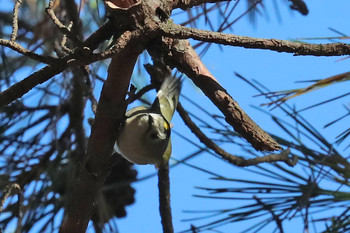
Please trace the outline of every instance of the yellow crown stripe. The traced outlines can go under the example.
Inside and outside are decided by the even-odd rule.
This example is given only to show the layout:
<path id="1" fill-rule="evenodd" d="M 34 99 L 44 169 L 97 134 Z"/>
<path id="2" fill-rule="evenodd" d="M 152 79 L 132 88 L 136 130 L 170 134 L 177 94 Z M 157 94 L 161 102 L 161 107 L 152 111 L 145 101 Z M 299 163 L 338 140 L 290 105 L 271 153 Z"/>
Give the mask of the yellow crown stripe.
<path id="1" fill-rule="evenodd" d="M 167 123 L 169 122 L 164 121 L 164 128 L 167 130 L 171 129 L 170 128 L 169 124 Z"/>

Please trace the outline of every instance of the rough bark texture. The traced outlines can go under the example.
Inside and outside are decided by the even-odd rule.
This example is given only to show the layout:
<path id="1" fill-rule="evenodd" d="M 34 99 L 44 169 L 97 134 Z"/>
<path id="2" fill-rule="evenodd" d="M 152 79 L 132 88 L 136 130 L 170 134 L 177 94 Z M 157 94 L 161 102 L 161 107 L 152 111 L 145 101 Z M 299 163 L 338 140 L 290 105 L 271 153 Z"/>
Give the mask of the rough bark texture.
<path id="1" fill-rule="evenodd" d="M 154 57 L 161 50 L 165 48 L 169 48 L 166 55 L 167 62 L 171 64 L 189 77 L 219 109 L 225 117 L 226 122 L 233 126 L 234 130 L 251 143 L 256 150 L 265 151 L 273 151 L 282 149 L 282 147 L 263 130 L 241 109 L 239 105 L 218 82 L 205 66 L 197 54 L 187 40 L 182 40 L 164 39 L 162 48 L 151 49 L 151 54 L 152 52 Z"/>
<path id="2" fill-rule="evenodd" d="M 343 43 L 317 44 L 294 42 L 286 40 L 272 39 L 252 38 L 252 37 L 229 34 L 219 32 L 215 32 L 193 28 L 190 28 L 175 24 L 170 21 L 160 26 L 161 31 L 168 37 L 182 39 L 192 38 L 198 40 L 206 42 L 211 42 L 226 45 L 257 49 L 265 49 L 280 52 L 287 52 L 296 55 L 328 56 L 335 56 L 350 55 L 350 45 Z"/>
<path id="3" fill-rule="evenodd" d="M 97 109 L 96 116 L 87 148 L 87 157 L 84 163 L 79 168 L 75 178 L 72 192 L 67 207 L 65 219 L 61 227 L 60 232 L 77 232 L 75 233 L 84 232 L 94 210 L 96 199 L 107 176 L 113 164 L 114 158 L 112 157 L 113 147 L 116 137 L 117 129 L 123 118 L 126 108 L 125 97 L 129 84 L 131 75 L 138 56 L 142 50 L 138 50 L 134 43 L 130 42 L 130 33 L 125 33 L 119 41 L 119 45 L 124 48 L 114 56 L 111 62 L 107 79 L 103 87 Z"/>
<path id="4" fill-rule="evenodd" d="M 170 190 L 169 169 L 169 164 L 167 163 L 165 164 L 160 166 L 158 172 L 158 178 L 159 200 L 159 209 L 161 217 L 162 224 L 163 230 L 164 233 L 173 233 L 174 231 L 172 221 L 172 216 L 170 202 Z"/>

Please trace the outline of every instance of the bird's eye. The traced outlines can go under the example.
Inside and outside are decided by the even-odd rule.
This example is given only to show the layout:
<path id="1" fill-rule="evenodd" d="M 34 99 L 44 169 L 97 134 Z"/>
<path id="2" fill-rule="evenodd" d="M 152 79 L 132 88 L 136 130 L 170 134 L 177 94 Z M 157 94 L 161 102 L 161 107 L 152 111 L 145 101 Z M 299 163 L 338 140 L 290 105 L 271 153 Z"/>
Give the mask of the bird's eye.
<path id="1" fill-rule="evenodd" d="M 150 134 L 150 138 L 155 139 L 159 138 L 158 137 L 158 134 L 155 132 Z"/>

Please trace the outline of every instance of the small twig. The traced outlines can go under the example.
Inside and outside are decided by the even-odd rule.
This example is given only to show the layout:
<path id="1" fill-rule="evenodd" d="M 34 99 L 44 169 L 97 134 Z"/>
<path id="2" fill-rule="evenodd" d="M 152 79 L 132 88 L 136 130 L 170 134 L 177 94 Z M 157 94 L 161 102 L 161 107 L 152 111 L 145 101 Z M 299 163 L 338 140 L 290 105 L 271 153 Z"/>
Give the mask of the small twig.
<path id="1" fill-rule="evenodd" d="M 197 229 L 192 223 L 191 225 L 191 229 L 192 233 L 198 233 Z"/>
<path id="2" fill-rule="evenodd" d="M 216 144 L 202 132 L 198 126 L 193 122 L 186 111 L 179 102 L 177 110 L 185 123 L 190 129 L 198 138 L 202 143 L 215 152 L 228 162 L 237 166 L 243 167 L 248 166 L 255 165 L 266 162 L 272 162 L 281 161 L 285 162 L 288 166 L 295 166 L 298 160 L 298 156 L 294 156 L 289 159 L 290 149 L 285 150 L 278 154 L 271 154 L 260 157 L 249 159 L 245 159 L 241 157 L 233 155 L 227 152 L 220 147 Z"/>
<path id="3" fill-rule="evenodd" d="M 73 52 L 73 50 L 72 50 L 67 47 L 66 46 L 67 36 L 65 33 L 62 38 L 62 40 L 60 44 L 61 47 L 63 51 L 67 53 L 68 54 L 72 54 Z M 68 30 L 72 30 L 71 29 L 73 25 L 73 22 L 71 21 L 67 28 Z"/>
<path id="4" fill-rule="evenodd" d="M 39 62 L 41 62 L 47 64 L 52 64 L 57 62 L 59 60 L 55 58 L 48 56 L 43 56 L 30 51 L 26 49 L 19 44 L 13 41 L 8 40 L 0 39 L 0 45 L 2 45 L 12 49 L 13 50 L 23 55 Z"/>
<path id="5" fill-rule="evenodd" d="M 46 11 L 49 16 L 55 25 L 56 25 L 63 35 L 65 35 L 74 42 L 78 44 L 79 44 L 83 43 L 74 35 L 71 32 L 66 26 L 61 23 L 61 22 L 56 16 L 52 8 L 55 0 L 50 0 L 49 3 L 48 8 L 47 6 Z"/>
<path id="6" fill-rule="evenodd" d="M 11 195 L 15 192 L 17 193 L 21 192 L 21 187 L 16 183 L 11 183 L 13 184 L 8 184 L 3 191 L 3 193 L 0 199 L 0 213 L 2 213 L 4 204 L 5 202 L 8 198 Z"/>
<path id="7" fill-rule="evenodd" d="M 56 41 L 54 41 L 54 47 L 53 49 L 55 53 L 56 53 L 59 58 L 62 58 L 68 55 L 68 53 L 62 49 L 62 45 L 61 47 L 60 41 L 59 43 L 56 39 Z"/>
<path id="8" fill-rule="evenodd" d="M 16 99 L 21 97 L 37 85 L 42 83 L 48 80 L 52 77 L 60 73 L 64 70 L 69 66 L 80 65 L 86 65 L 99 60 L 108 58 L 113 56 L 121 51 L 129 42 L 133 41 L 135 49 L 136 48 L 135 44 L 140 32 L 125 32 L 117 41 L 115 46 L 110 50 L 101 54 L 93 54 L 88 56 L 80 57 L 77 59 L 72 55 L 70 60 L 68 56 L 61 59 L 56 59 L 52 58 L 55 62 L 53 66 L 49 65 L 34 73 L 22 80 L 13 85 L 4 91 L 0 92 L 0 107 L 1 107 L 10 103 Z M 102 30 L 101 27 L 89 37 L 83 44 L 90 45 L 90 43 L 95 46 L 98 43 L 100 43 L 108 36 L 106 31 L 110 25 L 106 23 Z M 21 51 L 22 54 L 26 55 L 26 50 L 18 44 L 14 42 L 9 41 L 0 39 L 0 44 L 4 44 L 8 47 L 13 47 L 17 51 Z M 34 54 L 30 52 L 28 56 L 32 56 Z M 91 43 L 95 41 L 96 43 Z M 36 56 L 43 57 L 38 55 Z"/>
<path id="9" fill-rule="evenodd" d="M 170 202 L 170 190 L 169 169 L 169 164 L 167 163 L 165 164 L 160 166 L 158 172 L 158 178 L 159 200 L 159 209 L 161 217 L 161 221 L 163 229 L 163 233 L 173 233 L 174 231 L 172 221 L 172 216 Z"/>
<path id="10" fill-rule="evenodd" d="M 15 3 L 13 11 L 13 27 L 11 35 L 10 41 L 13 42 L 16 40 L 18 31 L 18 20 L 19 8 L 22 3 L 22 0 L 16 0 Z"/>
<path id="11" fill-rule="evenodd" d="M 3 23 L 7 25 L 13 23 L 13 15 L 9 15 L 8 13 L 4 11 L 0 11 L 0 19 L 2 22 Z M 31 24 L 30 26 L 28 22 L 24 20 L 18 19 L 18 26 L 22 28 L 26 31 L 33 31 L 33 28 Z"/>
<path id="12" fill-rule="evenodd" d="M 149 84 L 151 85 L 148 85 L 142 88 L 141 90 L 134 94 L 129 97 L 128 102 L 129 104 L 133 102 L 141 97 L 146 93 L 151 90 L 156 88 L 157 87 L 153 84 Z"/>

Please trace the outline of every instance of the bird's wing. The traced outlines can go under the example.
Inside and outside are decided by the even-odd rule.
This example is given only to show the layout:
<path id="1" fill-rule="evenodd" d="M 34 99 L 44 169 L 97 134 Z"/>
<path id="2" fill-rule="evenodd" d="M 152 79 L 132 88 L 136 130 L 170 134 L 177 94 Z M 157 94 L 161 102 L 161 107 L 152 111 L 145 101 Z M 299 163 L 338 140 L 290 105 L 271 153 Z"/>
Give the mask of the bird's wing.
<path id="1" fill-rule="evenodd" d="M 157 97 L 153 104 L 151 108 L 151 111 L 153 111 L 161 113 L 168 122 L 170 123 L 177 105 L 181 89 L 182 81 L 181 79 L 175 77 L 169 76 L 170 77 L 166 77 L 162 84 L 160 89 L 157 94 Z"/>

